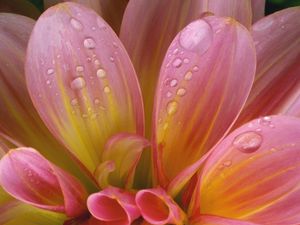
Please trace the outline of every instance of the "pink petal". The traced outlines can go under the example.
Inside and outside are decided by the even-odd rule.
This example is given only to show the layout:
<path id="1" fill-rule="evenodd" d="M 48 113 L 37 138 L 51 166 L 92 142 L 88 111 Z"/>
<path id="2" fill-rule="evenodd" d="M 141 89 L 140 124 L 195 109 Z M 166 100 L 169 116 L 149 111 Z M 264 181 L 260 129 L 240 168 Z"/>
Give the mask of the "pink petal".
<path id="1" fill-rule="evenodd" d="M 70 217 L 74 217 L 79 215 L 85 211 L 85 204 L 86 192 L 77 179 L 73 177 L 61 169 L 52 164 L 35 150 L 31 148 L 18 148 L 8 152 L 0 161 L 0 182 L 4 190 L 19 200 L 30 204 L 40 208 L 58 212 L 64 212 Z"/>
<path id="2" fill-rule="evenodd" d="M 253 23 L 264 17 L 265 13 L 265 7 L 266 1 L 264 0 L 251 0 L 252 16 L 252 23 Z"/>
<path id="3" fill-rule="evenodd" d="M 191 225 L 257 225 L 254 223 L 245 221 L 228 219 L 226 218 L 219 217 L 207 215 L 203 215 L 199 217 L 191 222 Z"/>
<path id="4" fill-rule="evenodd" d="M 157 88 L 153 129 L 155 131 L 154 140 L 156 146 L 154 157 L 156 174 L 160 180 L 160 184 L 164 185 L 186 167 L 197 161 L 204 154 L 224 135 L 235 119 L 248 96 L 255 72 L 255 55 L 251 38 L 247 30 L 232 19 L 212 16 L 193 22 L 177 35 L 169 48 L 163 63 Z"/>
<path id="5" fill-rule="evenodd" d="M 292 117 L 280 116 L 266 117 L 255 120 L 237 129 L 224 139 L 214 150 L 212 154 L 209 158 L 201 175 L 201 180 L 198 187 L 195 190 L 196 203 L 192 210 L 194 215 L 198 213 L 216 215 L 234 219 L 241 219 L 260 224 L 270 224 L 274 225 L 285 224 L 298 224 L 300 220 L 300 187 L 299 183 L 300 175 L 300 119 Z"/>
<path id="6" fill-rule="evenodd" d="M 256 47 L 257 53 L 257 65 L 256 78 L 248 100 L 236 125 L 240 125 L 254 118 L 261 116 L 281 113 L 291 115 L 296 115 L 300 116 L 300 65 L 300 46 L 299 42 L 300 32 L 299 25 L 300 11 L 300 7 L 294 7 L 277 12 L 262 19 L 253 25 L 252 32 Z"/>
<path id="7" fill-rule="evenodd" d="M 36 8 L 34 4 L 33 5 L 30 1 L 18 0 L 1 0 L 0 3 L 0 12 L 13 13 L 22 15 L 36 19 L 39 17 L 40 13 L 40 11 Z"/>
<path id="8" fill-rule="evenodd" d="M 151 144 L 146 139 L 141 136 L 127 133 L 120 133 L 111 137 L 105 146 L 102 156 L 102 162 L 108 162 L 108 165 L 105 167 L 101 166 L 104 170 L 104 174 L 107 170 L 111 172 L 108 176 L 108 180 L 107 184 L 115 186 L 122 187 L 131 188 L 135 174 L 135 170 L 141 156 L 142 152 L 144 148 L 149 146 Z M 103 170 L 99 169 L 101 170 L 97 170 L 98 174 L 102 177 Z M 100 184 L 101 188 L 104 186 Z"/>
<path id="9" fill-rule="evenodd" d="M 134 194 L 125 191 L 114 187 L 110 187 L 101 191 L 102 192 L 95 193 L 89 196 L 87 201 L 87 205 L 90 212 L 95 218 L 101 221 L 106 222 L 110 224 L 121 224 L 125 225 L 126 224 L 130 225 L 135 219 L 137 219 L 140 215 L 139 211 L 136 205 L 135 206 Z"/>
<path id="10" fill-rule="evenodd" d="M 110 136 L 119 132 L 126 132 L 143 134 L 143 108 L 138 84 L 134 70 L 123 46 L 110 27 L 93 11 L 75 3 L 62 3 L 47 10 L 38 20 L 31 36 L 28 47 L 26 63 L 26 75 L 28 87 L 31 97 L 42 119 L 54 135 L 59 140 L 87 167 L 89 171 L 93 172 L 100 162 L 100 158 L 104 145 Z"/>
<path id="11" fill-rule="evenodd" d="M 184 213 L 176 203 L 167 194 L 162 188 L 156 188 L 154 189 L 146 189 L 139 191 L 136 195 L 136 203 L 144 219 L 149 223 L 154 225 L 175 224 L 182 224 L 185 219 Z"/>
<path id="12" fill-rule="evenodd" d="M 249 0 L 226 0 L 228 1 L 220 0 L 202 0 L 200 6 L 200 10 L 203 12 L 212 12 L 214 15 L 219 16 L 226 16 L 235 18 L 235 19 L 248 28 L 251 26 L 252 22 L 252 18 L 251 1 Z"/>
<path id="13" fill-rule="evenodd" d="M 123 18 L 120 34 L 120 38 L 124 44 L 129 54 L 137 72 L 143 94 L 144 101 L 147 132 L 147 137 L 150 136 L 151 121 L 153 106 L 153 98 L 161 64 L 169 46 L 176 34 L 187 24 L 200 16 L 201 12 L 199 8 L 201 0 L 171 0 L 154 0 L 148 1 L 134 0 L 130 0 L 126 8 Z"/>
<path id="14" fill-rule="evenodd" d="M 41 120 L 32 103 L 27 90 L 24 72 L 24 63 L 26 48 L 30 34 L 34 25 L 35 21 L 29 18 L 23 16 L 5 13 L 0 13 L 0 63 L 0 132 L 13 139 L 15 142 L 22 143 L 22 146 L 31 146 L 37 149 L 46 157 L 64 168 L 80 173 L 76 167 L 71 161 L 64 148 L 58 144 Z M 61 157 L 56 157 L 58 153 Z M 15 146 L 21 146 L 19 144 Z"/>

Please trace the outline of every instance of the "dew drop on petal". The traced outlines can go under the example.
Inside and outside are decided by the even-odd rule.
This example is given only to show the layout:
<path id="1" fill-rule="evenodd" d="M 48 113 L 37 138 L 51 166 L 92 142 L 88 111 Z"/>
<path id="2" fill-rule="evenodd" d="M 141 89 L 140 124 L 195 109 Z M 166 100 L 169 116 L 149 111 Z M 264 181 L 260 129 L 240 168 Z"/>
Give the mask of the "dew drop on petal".
<path id="1" fill-rule="evenodd" d="M 168 115 L 172 115 L 176 113 L 178 109 L 178 103 L 176 101 L 172 101 L 168 103 L 167 106 L 167 111 Z"/>
<path id="2" fill-rule="evenodd" d="M 98 69 L 96 73 L 98 78 L 102 78 L 106 77 L 106 71 L 102 69 Z"/>
<path id="3" fill-rule="evenodd" d="M 195 72 L 199 71 L 199 67 L 198 66 L 194 66 L 192 70 Z"/>
<path id="4" fill-rule="evenodd" d="M 259 119 L 259 124 L 264 125 L 262 126 L 267 126 L 271 125 L 272 119 L 270 116 L 265 116 Z"/>
<path id="5" fill-rule="evenodd" d="M 71 105 L 74 106 L 78 105 L 78 100 L 75 98 L 71 100 Z"/>
<path id="6" fill-rule="evenodd" d="M 109 58 L 111 62 L 114 62 L 115 61 L 114 57 L 110 56 L 112 57 Z"/>
<path id="7" fill-rule="evenodd" d="M 182 61 L 186 64 L 187 64 L 191 61 L 187 58 L 186 58 Z"/>
<path id="8" fill-rule="evenodd" d="M 176 93 L 178 96 L 184 96 L 186 93 L 186 89 L 182 88 L 179 88 Z"/>
<path id="9" fill-rule="evenodd" d="M 103 90 L 105 94 L 106 92 L 107 94 L 111 92 L 111 89 L 107 86 L 105 86 Z"/>
<path id="10" fill-rule="evenodd" d="M 261 135 L 256 132 L 252 131 L 248 131 L 248 132 L 243 133 L 234 138 L 233 145 L 235 147 L 240 151 L 244 153 L 252 153 L 258 150 L 260 147 L 262 143 L 263 139 Z"/>
<path id="11" fill-rule="evenodd" d="M 191 80 L 193 75 L 192 72 L 188 71 L 190 72 L 188 72 L 184 75 L 184 79 L 187 81 Z"/>
<path id="12" fill-rule="evenodd" d="M 182 60 L 180 58 L 176 58 L 176 60 L 175 58 L 172 64 L 174 67 L 179 68 L 182 64 Z"/>
<path id="13" fill-rule="evenodd" d="M 50 68 L 47 70 L 47 74 L 50 75 L 52 75 L 54 73 L 54 69 Z"/>
<path id="14" fill-rule="evenodd" d="M 170 81 L 170 86 L 173 87 L 177 86 L 178 82 L 176 79 L 174 79 Z"/>
<path id="15" fill-rule="evenodd" d="M 166 97 L 169 98 L 173 95 L 172 94 L 169 90 L 166 94 Z"/>
<path id="16" fill-rule="evenodd" d="M 227 160 L 223 162 L 223 166 L 228 167 L 230 167 L 232 165 L 232 161 L 231 160 Z"/>
<path id="17" fill-rule="evenodd" d="M 213 33 L 211 28 L 209 24 L 202 20 L 198 20 L 190 24 L 180 33 L 179 42 L 182 47 L 187 50 L 195 52 L 201 55 L 205 53 L 209 48 L 212 42 L 213 37 Z"/>
<path id="18" fill-rule="evenodd" d="M 79 65 L 77 66 L 76 67 L 76 71 L 79 72 L 79 73 L 84 71 L 84 67 Z"/>
<path id="19" fill-rule="evenodd" d="M 83 77 L 79 77 L 75 78 L 74 80 L 72 80 L 70 85 L 73 90 L 79 90 L 85 87 L 86 83 Z"/>
<path id="20" fill-rule="evenodd" d="M 83 24 L 82 26 L 81 22 L 74 18 L 71 18 L 70 21 L 71 26 L 75 29 L 78 30 L 82 30 L 83 28 Z"/>
<path id="21" fill-rule="evenodd" d="M 85 48 L 90 49 L 94 49 L 96 45 L 95 41 L 93 40 L 95 39 L 89 38 L 85 38 L 83 43 Z"/>

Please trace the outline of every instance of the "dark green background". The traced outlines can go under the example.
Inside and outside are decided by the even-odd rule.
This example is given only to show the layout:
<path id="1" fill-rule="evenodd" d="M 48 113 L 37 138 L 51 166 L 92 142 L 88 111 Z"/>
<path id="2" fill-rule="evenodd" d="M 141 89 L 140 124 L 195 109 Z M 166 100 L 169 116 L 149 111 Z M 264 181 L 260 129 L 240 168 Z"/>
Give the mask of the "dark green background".
<path id="1" fill-rule="evenodd" d="M 300 0 L 267 0 L 266 3 L 266 14 L 269 14 L 276 11 L 289 7 L 295 6 L 299 6 L 300 4 Z M 38 8 L 42 11 L 43 9 L 43 0 L 26 0 L 32 2 Z M 113 0 L 115 1 L 117 0 Z M 225 1 L 227 0 L 223 0 Z"/>

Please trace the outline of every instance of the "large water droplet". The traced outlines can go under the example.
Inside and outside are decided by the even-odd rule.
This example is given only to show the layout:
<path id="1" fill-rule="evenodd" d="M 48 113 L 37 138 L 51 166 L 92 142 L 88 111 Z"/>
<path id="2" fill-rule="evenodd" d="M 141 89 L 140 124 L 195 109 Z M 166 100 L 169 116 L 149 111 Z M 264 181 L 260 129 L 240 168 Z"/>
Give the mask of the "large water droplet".
<path id="1" fill-rule="evenodd" d="M 95 41 L 93 40 L 95 39 L 90 38 L 86 38 L 83 43 L 85 48 L 90 49 L 94 49 L 96 45 Z"/>
<path id="2" fill-rule="evenodd" d="M 233 142 L 233 146 L 237 148 L 240 151 L 244 153 L 252 153 L 256 151 L 260 148 L 261 145 L 263 140 L 261 135 L 256 132 L 252 131 L 249 131 L 236 136 Z"/>
<path id="3" fill-rule="evenodd" d="M 178 103 L 176 101 L 172 101 L 168 103 L 167 106 L 167 113 L 170 115 L 172 115 L 176 113 L 178 109 Z"/>
<path id="4" fill-rule="evenodd" d="M 102 78 L 106 77 L 106 73 L 105 70 L 101 69 L 98 69 L 97 72 L 97 76 L 98 78 Z"/>
<path id="5" fill-rule="evenodd" d="M 75 78 L 72 82 L 71 80 L 71 84 L 70 84 L 72 89 L 75 90 L 79 90 L 85 87 L 86 83 L 83 77 L 79 77 Z"/>
<path id="6" fill-rule="evenodd" d="M 186 27 L 180 34 L 179 41 L 180 45 L 187 50 L 196 52 L 201 55 L 202 54 L 206 52 L 209 48 L 212 42 L 213 37 L 213 33 L 211 28 L 209 24 L 202 20 L 198 20 L 194 22 L 193 22 Z"/>
<path id="7" fill-rule="evenodd" d="M 81 23 L 81 22 L 74 18 L 71 18 L 70 22 L 72 27 L 77 30 L 82 30 L 83 26 Z"/>
<path id="8" fill-rule="evenodd" d="M 273 119 L 269 116 L 265 116 L 259 119 L 259 123 L 264 126 L 269 126 L 271 124 L 272 120 Z"/>

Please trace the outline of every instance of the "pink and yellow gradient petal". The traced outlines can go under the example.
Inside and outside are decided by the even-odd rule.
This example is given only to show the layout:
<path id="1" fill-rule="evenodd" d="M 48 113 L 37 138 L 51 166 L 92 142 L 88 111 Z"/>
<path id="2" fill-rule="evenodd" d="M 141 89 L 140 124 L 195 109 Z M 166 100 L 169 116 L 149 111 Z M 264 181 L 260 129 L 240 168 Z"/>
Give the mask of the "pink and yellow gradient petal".
<path id="1" fill-rule="evenodd" d="M 106 22 L 93 11 L 75 3 L 61 3 L 47 10 L 39 19 L 34 28 L 29 42 L 26 61 L 26 74 L 28 90 L 35 106 L 44 122 L 57 139 L 61 141 L 76 158 L 92 173 L 101 161 L 100 157 L 106 142 L 111 135 L 120 132 L 130 132 L 142 135 L 144 130 L 143 125 L 143 108 L 141 96 L 135 72 L 127 54 L 120 41 Z"/>
<path id="2" fill-rule="evenodd" d="M 157 88 L 153 121 L 154 141 L 154 157 L 155 171 L 161 185 L 165 185 L 181 171 L 198 160 L 223 137 L 239 113 L 249 93 L 254 77 L 256 63 L 254 47 L 250 34 L 246 29 L 233 19 L 209 16 L 191 23 L 177 35 L 168 50 L 162 66 Z M 175 169 L 172 165 L 176 165 Z"/>
<path id="3" fill-rule="evenodd" d="M 234 131 L 216 146 L 208 160 L 200 176 L 199 183 L 195 190 L 196 203 L 191 210 L 192 215 L 203 214 L 217 215 L 218 216 L 249 221 L 260 224 L 297 224 L 300 219 L 300 185 L 299 187 L 300 161 L 299 155 L 300 147 L 300 119 L 294 117 L 278 116 L 265 117 L 251 121 Z"/>

